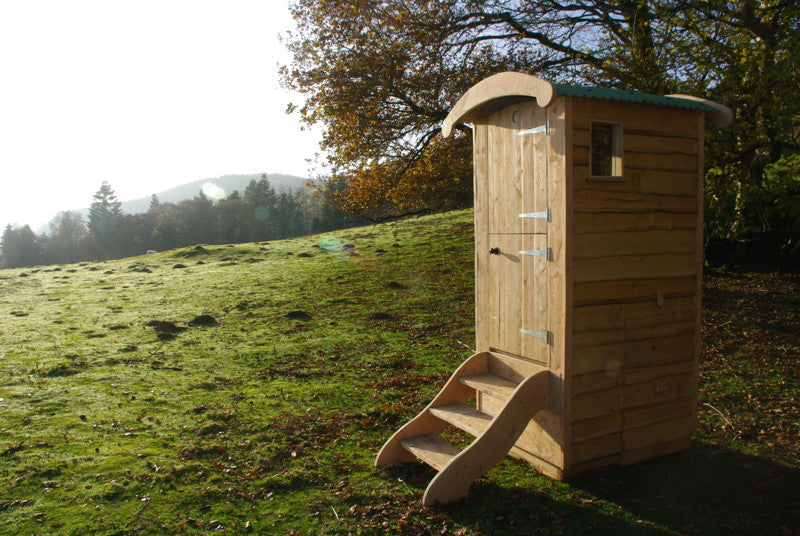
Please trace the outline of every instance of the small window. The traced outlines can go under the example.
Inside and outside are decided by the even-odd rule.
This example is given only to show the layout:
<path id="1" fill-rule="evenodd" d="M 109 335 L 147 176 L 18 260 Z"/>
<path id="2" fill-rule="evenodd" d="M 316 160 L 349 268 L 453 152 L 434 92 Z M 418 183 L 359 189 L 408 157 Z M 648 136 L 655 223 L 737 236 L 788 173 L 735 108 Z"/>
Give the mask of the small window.
<path id="1" fill-rule="evenodd" d="M 591 126 L 591 178 L 621 179 L 623 174 L 622 155 L 622 125 L 615 123 L 596 122 L 592 121 Z"/>

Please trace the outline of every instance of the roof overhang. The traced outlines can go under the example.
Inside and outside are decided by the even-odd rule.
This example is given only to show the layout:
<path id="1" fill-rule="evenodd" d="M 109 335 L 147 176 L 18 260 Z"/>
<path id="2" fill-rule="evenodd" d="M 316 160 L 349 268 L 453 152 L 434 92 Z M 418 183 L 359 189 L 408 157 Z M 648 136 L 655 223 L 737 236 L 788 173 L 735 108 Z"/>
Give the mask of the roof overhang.
<path id="1" fill-rule="evenodd" d="M 647 103 L 702 111 L 711 119 L 715 127 L 722 128 L 730 124 L 733 118 L 731 110 L 725 106 L 702 98 L 685 95 L 676 95 L 660 96 L 629 91 L 601 88 L 591 88 L 562 84 L 556 84 L 532 75 L 515 72 L 504 72 L 489 77 L 477 83 L 466 92 L 455 105 L 442 124 L 442 136 L 450 137 L 456 124 L 473 122 L 480 117 L 486 116 L 515 102 L 534 99 L 540 107 L 546 107 L 551 104 L 554 98 L 561 95 L 622 101 L 636 103 Z"/>

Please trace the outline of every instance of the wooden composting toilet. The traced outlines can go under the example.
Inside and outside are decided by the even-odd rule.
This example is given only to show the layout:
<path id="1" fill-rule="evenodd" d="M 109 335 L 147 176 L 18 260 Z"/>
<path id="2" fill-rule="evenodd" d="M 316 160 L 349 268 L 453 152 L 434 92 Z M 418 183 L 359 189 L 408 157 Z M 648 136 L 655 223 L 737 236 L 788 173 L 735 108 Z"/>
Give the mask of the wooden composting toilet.
<path id="1" fill-rule="evenodd" d="M 508 454 L 530 461 L 540 472 L 560 480 L 606 467 L 627 465 L 688 448 L 696 419 L 703 242 L 703 164 L 704 124 L 709 117 L 717 128 L 731 123 L 731 110 L 717 103 L 684 95 L 658 96 L 626 91 L 557 84 L 526 74 L 507 72 L 487 78 L 466 91 L 443 123 L 443 136 L 469 123 L 473 124 L 475 234 L 476 354 L 463 362 L 430 405 L 389 439 L 377 456 L 376 466 L 421 459 L 439 471 L 425 491 L 424 504 L 445 503 L 465 497 L 471 483 Z M 437 435 L 452 425 L 476 437 L 466 449 L 460 450 Z"/>

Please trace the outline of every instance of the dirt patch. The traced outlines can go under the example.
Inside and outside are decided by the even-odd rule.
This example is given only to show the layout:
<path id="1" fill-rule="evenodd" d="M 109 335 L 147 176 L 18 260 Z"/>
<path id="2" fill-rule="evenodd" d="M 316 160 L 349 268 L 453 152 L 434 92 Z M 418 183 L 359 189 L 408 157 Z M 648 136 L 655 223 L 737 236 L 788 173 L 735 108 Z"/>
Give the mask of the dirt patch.
<path id="1" fill-rule="evenodd" d="M 305 322 L 311 320 L 312 316 L 307 312 L 300 310 L 291 311 L 286 313 L 285 317 L 290 320 L 296 320 Z"/>
<path id="2" fill-rule="evenodd" d="M 395 316 L 389 313 L 383 312 L 374 312 L 367 315 L 367 320 L 376 321 L 381 321 L 394 320 Z"/>
<path id="3" fill-rule="evenodd" d="M 217 320 L 213 316 L 206 314 L 202 314 L 204 315 L 199 315 L 192 319 L 189 323 L 190 325 L 199 326 L 214 326 L 218 324 Z"/>

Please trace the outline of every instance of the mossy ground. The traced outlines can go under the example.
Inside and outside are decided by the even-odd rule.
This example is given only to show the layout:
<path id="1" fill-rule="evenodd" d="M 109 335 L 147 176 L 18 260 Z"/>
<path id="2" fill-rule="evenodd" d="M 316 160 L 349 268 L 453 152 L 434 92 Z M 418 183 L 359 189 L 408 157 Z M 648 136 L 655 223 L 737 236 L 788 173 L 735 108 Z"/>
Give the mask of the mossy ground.
<path id="1" fill-rule="evenodd" d="M 426 404 L 470 350 L 473 339 L 472 212 L 460 212 L 277 242 L 228 246 L 199 246 L 117 261 L 0 272 L 0 534 L 161 534 L 218 532 L 240 534 L 792 534 L 797 525 L 798 353 L 798 278 L 718 273 L 707 277 L 706 342 L 700 430 L 692 451 L 568 483 L 555 482 L 509 457 L 473 487 L 469 501 L 441 508 L 422 508 L 419 498 L 433 472 L 417 463 L 375 471 L 372 460 L 385 438 Z M 784 313 L 774 325 L 741 278 L 752 277 L 760 289 L 784 298 L 773 306 Z M 732 327 L 754 321 L 747 336 Z"/>

